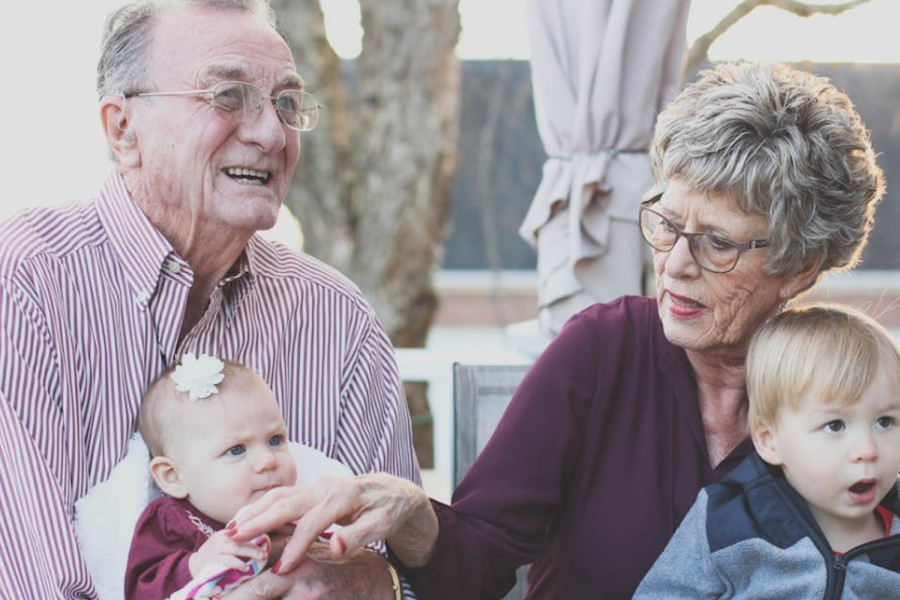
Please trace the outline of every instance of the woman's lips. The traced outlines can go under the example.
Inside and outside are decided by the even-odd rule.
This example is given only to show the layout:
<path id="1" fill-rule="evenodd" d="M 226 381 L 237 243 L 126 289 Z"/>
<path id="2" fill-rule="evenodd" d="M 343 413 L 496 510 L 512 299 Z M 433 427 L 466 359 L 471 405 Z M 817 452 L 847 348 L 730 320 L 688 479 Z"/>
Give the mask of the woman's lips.
<path id="1" fill-rule="evenodd" d="M 695 301 L 688 297 L 675 294 L 670 291 L 666 291 L 670 301 L 669 309 L 672 314 L 679 317 L 691 317 L 695 316 L 707 308 L 702 304 Z"/>

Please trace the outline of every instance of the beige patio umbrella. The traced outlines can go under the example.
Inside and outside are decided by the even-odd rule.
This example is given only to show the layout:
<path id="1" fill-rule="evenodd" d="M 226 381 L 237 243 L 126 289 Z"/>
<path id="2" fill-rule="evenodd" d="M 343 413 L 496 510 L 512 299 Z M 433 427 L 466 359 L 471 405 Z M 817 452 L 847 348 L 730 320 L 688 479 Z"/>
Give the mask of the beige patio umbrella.
<path id="1" fill-rule="evenodd" d="M 653 184 L 647 151 L 656 115 L 680 86 L 686 33 L 685 29 L 690 0 L 525 0 L 526 19 L 531 45 L 531 68 L 537 127 L 547 155 L 541 183 L 518 233 L 538 251 L 540 330 L 554 336 L 568 316 L 595 302 L 613 299 L 623 294 L 640 294 L 646 252 L 637 227 L 638 202 Z"/>

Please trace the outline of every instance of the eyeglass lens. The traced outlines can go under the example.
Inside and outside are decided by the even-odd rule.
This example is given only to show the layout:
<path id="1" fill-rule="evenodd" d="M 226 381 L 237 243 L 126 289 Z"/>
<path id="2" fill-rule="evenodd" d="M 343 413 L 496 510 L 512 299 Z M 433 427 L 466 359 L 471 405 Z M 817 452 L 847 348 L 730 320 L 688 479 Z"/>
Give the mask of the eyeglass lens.
<path id="1" fill-rule="evenodd" d="M 211 99 L 213 105 L 222 111 L 233 121 L 244 122 L 257 116 L 262 109 L 264 99 L 269 99 L 254 85 L 241 82 L 222 82 L 213 87 Z M 307 92 L 300 90 L 283 90 L 273 99 L 276 112 L 285 125 L 299 131 L 310 131 L 316 126 L 318 118 L 318 106 L 314 97 Z"/>
<path id="2" fill-rule="evenodd" d="M 733 242 L 711 234 L 683 232 L 670 221 L 652 210 L 643 207 L 640 216 L 641 232 L 647 243 L 657 250 L 663 252 L 668 252 L 672 250 L 680 237 L 684 236 L 688 239 L 690 251 L 697 264 L 709 271 L 723 273 L 732 270 L 736 265 L 741 251 Z"/>

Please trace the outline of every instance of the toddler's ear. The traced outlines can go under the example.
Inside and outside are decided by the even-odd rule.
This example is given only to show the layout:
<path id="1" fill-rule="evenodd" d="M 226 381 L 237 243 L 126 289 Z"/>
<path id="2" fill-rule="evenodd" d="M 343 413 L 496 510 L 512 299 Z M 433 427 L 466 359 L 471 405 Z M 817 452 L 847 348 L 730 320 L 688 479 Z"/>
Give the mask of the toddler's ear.
<path id="1" fill-rule="evenodd" d="M 187 491 L 177 469 L 170 459 L 163 456 L 158 456 L 151 459 L 149 467 L 151 475 L 159 488 L 168 496 L 181 499 L 187 497 Z"/>
<path id="2" fill-rule="evenodd" d="M 763 424 L 752 428 L 751 435 L 755 448 L 760 457 L 766 462 L 774 466 L 781 466 L 783 462 L 780 457 L 774 433 L 773 428 L 767 424 Z"/>

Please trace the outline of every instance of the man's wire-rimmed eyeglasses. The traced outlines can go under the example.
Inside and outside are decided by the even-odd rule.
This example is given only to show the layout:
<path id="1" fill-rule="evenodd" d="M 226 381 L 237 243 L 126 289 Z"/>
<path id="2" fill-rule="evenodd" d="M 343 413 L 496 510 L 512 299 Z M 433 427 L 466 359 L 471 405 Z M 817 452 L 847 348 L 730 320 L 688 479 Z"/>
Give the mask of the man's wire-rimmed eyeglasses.
<path id="1" fill-rule="evenodd" d="M 649 207 L 660 199 L 661 194 L 642 202 L 639 213 L 640 229 L 644 238 L 649 245 L 660 252 L 668 252 L 672 250 L 680 237 L 686 237 L 692 257 L 701 268 L 708 271 L 721 274 L 730 272 L 735 268 L 742 253 L 748 250 L 768 247 L 768 240 L 763 239 L 746 242 L 736 242 L 718 235 L 709 233 L 689 233 L 682 230 L 667 218 Z"/>
<path id="2" fill-rule="evenodd" d="M 122 94 L 125 98 L 140 97 L 185 96 L 198 96 L 203 98 L 213 106 L 226 119 L 235 123 L 245 123 L 254 119 L 261 113 L 265 100 L 271 101 L 280 120 L 288 127 L 297 131 L 309 131 L 315 128 L 318 121 L 319 111 L 323 107 L 317 103 L 315 97 L 307 91 L 292 89 L 283 90 L 273 97 L 264 94 L 260 88 L 253 84 L 235 81 L 223 81 L 208 89 L 167 92 L 131 92 Z"/>

